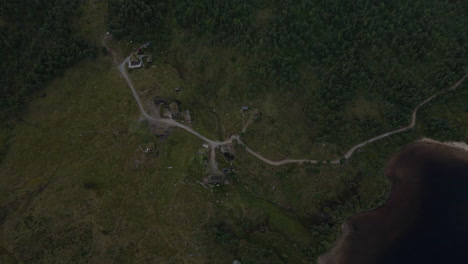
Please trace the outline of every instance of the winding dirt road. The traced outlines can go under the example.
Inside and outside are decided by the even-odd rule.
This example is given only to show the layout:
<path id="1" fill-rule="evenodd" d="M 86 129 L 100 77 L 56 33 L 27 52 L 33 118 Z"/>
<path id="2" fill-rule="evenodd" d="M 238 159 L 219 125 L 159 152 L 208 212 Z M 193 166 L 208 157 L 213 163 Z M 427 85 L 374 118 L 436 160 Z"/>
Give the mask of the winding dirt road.
<path id="1" fill-rule="evenodd" d="M 118 67 L 118 69 L 130 88 L 135 99 L 136 100 L 141 113 L 145 119 L 158 125 L 169 127 L 179 127 L 198 137 L 210 145 L 210 165 L 213 172 L 219 172 L 215 159 L 216 157 L 216 148 L 228 144 L 232 143 L 234 138 L 239 143 L 245 147 L 246 151 L 266 163 L 276 166 L 292 163 L 302 163 L 304 162 L 317 163 L 322 160 L 302 159 L 286 159 L 279 161 L 274 161 L 264 157 L 251 149 L 244 143 L 240 139 L 239 135 L 233 135 L 230 139 L 221 142 L 212 140 L 202 135 L 191 128 L 179 123 L 172 119 L 162 118 L 159 115 L 155 116 L 151 116 L 146 112 L 138 94 L 135 89 L 132 81 L 128 76 L 125 65 L 129 62 L 129 57 L 126 57 Z M 344 154 L 343 158 L 346 159 L 350 158 L 356 150 L 365 146 L 368 144 L 392 135 L 403 132 L 412 128 L 415 126 L 417 118 L 417 113 L 420 108 L 441 94 L 457 88 L 463 83 L 468 76 L 468 71 L 459 81 L 452 86 L 436 93 L 423 101 L 413 110 L 410 122 L 407 126 L 394 130 L 385 133 L 369 139 L 354 146 L 350 150 Z M 104 46 L 108 49 L 109 53 L 113 55 L 114 62 L 116 63 L 116 55 L 107 46 L 105 41 L 103 41 Z M 340 159 L 330 161 L 331 164 L 340 164 Z"/>
<path id="2" fill-rule="evenodd" d="M 198 137 L 207 143 L 210 147 L 210 164 L 214 172 L 218 172 L 217 165 L 215 159 L 215 149 L 220 146 L 228 144 L 232 142 L 232 139 L 227 140 L 222 142 L 216 141 L 209 139 L 197 132 L 191 128 L 184 125 L 172 119 L 166 118 L 162 118 L 158 115 L 154 116 L 149 115 L 145 110 L 143 105 L 131 79 L 129 77 L 125 67 L 131 57 L 126 57 L 123 61 L 118 67 L 118 69 L 126 81 L 131 90 L 134 97 L 138 105 L 140 111 L 144 118 L 151 122 L 155 123 L 157 125 L 168 127 L 177 127 L 181 128 Z"/>

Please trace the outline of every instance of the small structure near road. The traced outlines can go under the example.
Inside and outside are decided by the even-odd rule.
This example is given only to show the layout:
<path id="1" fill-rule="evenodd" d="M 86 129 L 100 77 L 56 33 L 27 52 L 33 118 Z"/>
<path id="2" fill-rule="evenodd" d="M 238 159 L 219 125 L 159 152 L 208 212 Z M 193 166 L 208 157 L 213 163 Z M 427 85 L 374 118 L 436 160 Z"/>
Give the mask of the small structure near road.
<path id="1" fill-rule="evenodd" d="M 149 142 L 147 146 L 143 148 L 144 153 L 149 156 L 155 156 L 155 157 L 159 155 L 159 151 L 155 148 L 155 144 L 153 142 Z"/>
<path id="2" fill-rule="evenodd" d="M 259 109 L 254 109 L 253 112 L 253 117 L 256 118 L 260 117 L 262 113 L 261 112 Z"/>
<path id="3" fill-rule="evenodd" d="M 234 155 L 232 153 L 228 152 L 223 152 L 223 155 L 227 162 L 231 163 L 231 161 L 235 159 Z"/>
<path id="4" fill-rule="evenodd" d="M 230 144 L 226 144 L 221 146 L 220 149 L 222 153 L 228 152 L 232 152 L 230 153 L 234 152 L 234 146 L 231 142 Z"/>
<path id="5" fill-rule="evenodd" d="M 235 159 L 235 156 L 233 154 L 234 150 L 234 146 L 231 144 L 226 144 L 228 145 L 221 146 L 221 148 L 220 149 L 223 155 L 227 162 L 231 163 L 231 161 Z"/>
<path id="6" fill-rule="evenodd" d="M 192 120 L 190 113 L 189 109 L 188 111 L 187 109 L 185 112 L 184 110 L 184 118 L 186 122 L 190 123 Z"/>
<path id="7" fill-rule="evenodd" d="M 154 132 L 155 135 L 160 137 L 164 137 L 168 135 L 168 130 L 164 128 L 156 128 L 155 127 Z"/>
<path id="8" fill-rule="evenodd" d="M 148 153 L 154 150 L 155 149 L 155 145 L 152 141 L 151 143 L 147 143 L 149 144 L 144 148 L 144 152 L 147 153 Z"/>
<path id="9" fill-rule="evenodd" d="M 203 142 L 202 147 L 208 149 L 209 147 L 210 146 L 206 143 L 204 143 Z"/>
<path id="10" fill-rule="evenodd" d="M 215 175 L 210 175 L 206 177 L 203 179 L 204 183 L 212 185 L 219 185 L 224 184 L 225 180 L 225 179 L 224 175 L 218 174 L 213 174 Z"/>
<path id="11" fill-rule="evenodd" d="M 247 106 L 242 106 L 241 111 L 243 111 L 244 112 L 249 110 L 249 107 Z"/>
<path id="12" fill-rule="evenodd" d="M 129 63 L 128 65 L 129 69 L 141 68 L 142 66 L 142 61 L 133 51 L 130 56 Z"/>
<path id="13" fill-rule="evenodd" d="M 153 58 L 152 55 L 149 55 L 146 60 L 148 64 L 149 63 L 152 63 L 153 62 Z"/>
<path id="14" fill-rule="evenodd" d="M 172 102 L 170 105 L 170 111 L 172 116 L 175 116 L 179 114 L 179 110 L 178 103 L 176 102 Z"/>
<path id="15" fill-rule="evenodd" d="M 164 99 L 160 97 L 156 97 L 154 100 L 155 105 L 162 105 L 160 104 L 166 105 L 167 103 L 168 102 Z"/>
<path id="16" fill-rule="evenodd" d="M 197 150 L 197 154 L 203 155 L 207 155 L 209 151 L 209 149 L 201 147 Z"/>

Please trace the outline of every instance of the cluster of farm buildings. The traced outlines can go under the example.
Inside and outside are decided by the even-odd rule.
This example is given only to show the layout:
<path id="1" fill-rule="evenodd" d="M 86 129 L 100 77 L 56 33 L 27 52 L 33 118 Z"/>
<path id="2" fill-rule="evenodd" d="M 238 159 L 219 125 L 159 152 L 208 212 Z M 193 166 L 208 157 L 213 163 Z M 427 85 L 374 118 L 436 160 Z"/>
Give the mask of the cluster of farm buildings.
<path id="1" fill-rule="evenodd" d="M 157 96 L 154 101 L 155 105 L 159 107 L 161 115 L 170 118 L 181 116 L 184 118 L 180 121 L 189 124 L 192 122 L 192 118 L 190 110 L 180 111 L 179 108 L 181 101 L 174 99 L 164 99 Z M 217 173 L 206 176 L 203 180 L 204 183 L 210 185 L 223 185 L 226 181 L 226 174 L 232 171 L 233 169 L 231 161 L 234 159 L 233 151 L 234 152 L 232 145 L 226 145 L 220 148 L 226 161 L 232 166 L 222 169 L 222 172 Z M 143 49 L 149 48 L 150 42 L 145 44 L 131 53 L 128 63 L 128 69 L 135 69 L 143 67 L 143 59 L 146 58 L 146 63 L 153 63 L 153 58 L 151 54 L 143 54 Z M 151 129 L 155 135 L 163 139 L 167 137 L 169 133 L 168 128 L 159 127 L 155 127 Z M 156 156 L 160 154 L 155 147 L 154 143 L 150 143 L 142 149 L 148 155 Z M 251 112 L 251 117 L 258 118 L 261 114 L 260 109 L 253 109 Z M 241 112 L 250 112 L 248 106 L 241 106 Z M 177 93 L 181 91 L 180 87 L 173 88 Z M 203 148 L 209 148 L 208 144 L 202 144 Z"/>
<path id="2" fill-rule="evenodd" d="M 131 69 L 141 68 L 143 65 L 143 58 L 147 57 L 146 58 L 146 62 L 150 64 L 154 61 L 151 54 L 143 55 L 144 49 L 145 49 L 150 47 L 150 43 L 148 42 L 130 54 L 130 58 L 128 62 L 128 68 Z"/>

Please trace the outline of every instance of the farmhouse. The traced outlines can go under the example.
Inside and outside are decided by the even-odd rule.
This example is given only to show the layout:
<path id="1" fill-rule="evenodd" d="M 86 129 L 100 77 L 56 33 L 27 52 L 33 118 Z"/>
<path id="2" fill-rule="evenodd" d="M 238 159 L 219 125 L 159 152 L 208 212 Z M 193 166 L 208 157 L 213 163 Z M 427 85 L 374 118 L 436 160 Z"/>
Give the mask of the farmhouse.
<path id="1" fill-rule="evenodd" d="M 130 58 L 128 64 L 129 69 L 140 68 L 142 67 L 142 60 L 133 52 L 132 54 L 131 52 Z"/>

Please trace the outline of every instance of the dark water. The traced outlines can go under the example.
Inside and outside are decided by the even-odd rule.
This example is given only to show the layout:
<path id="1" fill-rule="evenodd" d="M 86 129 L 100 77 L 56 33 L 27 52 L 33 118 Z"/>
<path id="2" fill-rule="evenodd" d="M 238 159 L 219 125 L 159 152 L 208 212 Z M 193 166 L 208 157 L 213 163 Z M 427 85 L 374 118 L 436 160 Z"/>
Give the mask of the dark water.
<path id="1" fill-rule="evenodd" d="M 349 219 L 343 226 L 343 233 L 334 246 L 327 254 L 320 258 L 320 263 L 325 264 L 375 264 L 462 263 L 468 263 L 468 153 L 441 145 L 425 143 L 417 143 L 405 148 L 393 156 L 389 161 L 386 175 L 392 183 L 392 189 L 389 197 L 384 206 L 370 212 L 357 214 Z"/>
<path id="2" fill-rule="evenodd" d="M 412 157 L 417 162 L 421 162 L 422 177 L 421 182 L 422 188 L 419 194 L 421 202 L 416 221 L 404 235 L 392 243 L 391 247 L 384 252 L 377 262 L 385 264 L 444 263 L 468 263 L 468 163 L 451 155 L 449 151 L 439 148 L 418 157 Z"/>

